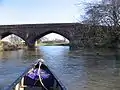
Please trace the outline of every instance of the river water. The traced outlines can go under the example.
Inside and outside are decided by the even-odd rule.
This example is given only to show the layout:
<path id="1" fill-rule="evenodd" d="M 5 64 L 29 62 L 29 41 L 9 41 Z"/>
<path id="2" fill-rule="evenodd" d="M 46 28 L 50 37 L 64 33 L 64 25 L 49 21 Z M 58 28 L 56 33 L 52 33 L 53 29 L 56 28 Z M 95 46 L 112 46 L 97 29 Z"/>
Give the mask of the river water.
<path id="1" fill-rule="evenodd" d="M 37 59 L 39 58 L 43 58 L 45 61 L 45 62 L 57 76 L 63 83 L 66 87 L 69 90 L 120 90 L 120 58 L 119 51 L 107 50 L 104 49 L 98 50 L 89 49 L 87 50 L 82 49 L 78 51 L 70 51 L 68 46 L 40 46 L 42 47 L 38 47 L 35 51 L 22 50 L 14 51 L 8 51 L 0 52 L 0 89 L 2 89 L 10 85 L 13 81 L 17 79 L 17 77 L 21 75 L 26 68 L 30 66 L 29 65 Z"/>

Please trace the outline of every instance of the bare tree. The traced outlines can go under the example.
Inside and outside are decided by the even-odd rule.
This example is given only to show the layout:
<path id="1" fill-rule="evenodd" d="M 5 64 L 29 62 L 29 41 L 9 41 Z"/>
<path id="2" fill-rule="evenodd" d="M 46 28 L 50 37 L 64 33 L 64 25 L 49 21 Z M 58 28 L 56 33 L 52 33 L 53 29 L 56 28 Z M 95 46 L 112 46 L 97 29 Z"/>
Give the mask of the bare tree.
<path id="1" fill-rule="evenodd" d="M 102 0 L 101 2 L 93 4 L 94 3 L 87 3 L 86 6 L 87 4 L 86 11 L 86 16 L 84 20 L 83 19 L 83 23 L 86 23 L 94 25 L 99 25 L 114 26 L 118 26 L 120 25 L 119 21 L 120 23 L 120 1 L 118 0 Z"/>
<path id="2" fill-rule="evenodd" d="M 17 44 L 22 44 L 22 42 L 23 40 L 17 36 L 13 34 L 12 34 L 9 39 L 10 39 L 10 41 L 11 43 L 16 45 Z"/>
<path id="3" fill-rule="evenodd" d="M 116 42 L 117 44 L 119 40 L 118 40 L 120 35 L 119 30 L 119 28 L 118 28 L 120 25 L 120 0 L 101 0 L 101 2 L 95 3 L 89 3 L 85 4 L 87 5 L 85 9 L 86 13 L 85 15 L 86 15 L 83 21 L 81 22 L 85 24 L 98 25 L 102 25 L 110 27 L 111 27 L 113 28 L 109 31 L 111 35 L 111 44 L 116 43 L 113 45 L 117 45 Z"/>
<path id="4" fill-rule="evenodd" d="M 43 36 L 45 37 L 40 38 L 39 41 L 40 42 L 49 41 L 47 37 Z"/>

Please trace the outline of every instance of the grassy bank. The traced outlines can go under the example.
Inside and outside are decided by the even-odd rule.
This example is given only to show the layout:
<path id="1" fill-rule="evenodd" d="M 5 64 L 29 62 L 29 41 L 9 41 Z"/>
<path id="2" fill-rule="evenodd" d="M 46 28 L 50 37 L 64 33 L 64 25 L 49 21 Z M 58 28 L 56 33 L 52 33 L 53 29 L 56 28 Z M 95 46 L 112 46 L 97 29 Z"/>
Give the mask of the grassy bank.
<path id="1" fill-rule="evenodd" d="M 35 46 L 68 46 L 70 44 L 68 43 L 54 43 L 50 42 L 52 43 L 40 43 Z"/>

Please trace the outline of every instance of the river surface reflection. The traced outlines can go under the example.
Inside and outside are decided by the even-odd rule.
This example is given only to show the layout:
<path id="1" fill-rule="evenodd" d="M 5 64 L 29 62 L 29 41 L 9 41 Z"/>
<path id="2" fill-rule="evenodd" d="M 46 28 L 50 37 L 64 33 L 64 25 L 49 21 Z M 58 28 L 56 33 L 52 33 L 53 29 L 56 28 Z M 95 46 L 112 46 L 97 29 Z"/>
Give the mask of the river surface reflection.
<path id="1" fill-rule="evenodd" d="M 102 49 L 98 51 L 99 50 L 91 50 L 93 49 L 85 50 L 82 49 L 78 51 L 70 51 L 68 46 L 43 46 L 39 47 L 34 51 L 23 50 L 15 51 L 10 51 L 0 52 L 0 89 L 2 89 L 5 87 L 6 87 L 12 83 L 29 65 L 37 59 L 42 57 L 45 61 L 45 62 L 51 69 L 59 78 L 61 80 L 68 90 L 120 90 L 120 84 L 119 86 L 120 80 L 120 55 L 118 51 L 117 52 L 110 50 L 106 50 Z"/>

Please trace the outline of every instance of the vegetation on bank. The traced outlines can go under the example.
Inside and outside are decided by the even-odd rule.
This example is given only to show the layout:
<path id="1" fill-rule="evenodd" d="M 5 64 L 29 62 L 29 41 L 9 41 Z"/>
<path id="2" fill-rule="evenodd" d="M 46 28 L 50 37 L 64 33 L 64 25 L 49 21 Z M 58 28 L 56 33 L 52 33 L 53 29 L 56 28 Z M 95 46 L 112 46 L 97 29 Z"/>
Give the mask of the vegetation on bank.
<path id="1" fill-rule="evenodd" d="M 19 44 L 12 44 L 6 41 L 0 41 L 0 51 L 6 51 L 13 50 L 17 50 L 25 47 L 25 45 L 21 44 L 17 45 Z"/>
<path id="2" fill-rule="evenodd" d="M 40 43 L 35 46 L 68 46 L 70 44 L 68 43 Z"/>
<path id="3" fill-rule="evenodd" d="M 40 42 L 35 45 L 37 46 L 68 46 L 70 44 L 68 42 L 58 41 L 43 41 L 45 42 Z"/>
<path id="4" fill-rule="evenodd" d="M 89 2 L 79 3 L 78 6 L 85 6 L 84 9 L 85 13 L 81 15 L 82 20 L 81 21 L 80 19 L 81 23 L 90 25 L 94 27 L 92 29 L 89 30 L 92 30 L 94 36 L 89 38 L 90 41 L 91 39 L 91 43 L 96 43 L 96 46 L 101 47 L 101 46 L 103 47 L 110 48 L 108 47 L 113 48 L 118 48 L 120 43 L 119 40 L 120 42 L 120 32 L 119 34 L 120 30 L 119 31 L 120 23 L 120 0 L 97 0 L 94 2 Z M 106 30 L 102 30 L 104 29 L 99 27 L 95 27 L 94 26 L 100 26 L 98 25 L 107 26 L 107 29 Z"/>
<path id="5" fill-rule="evenodd" d="M 16 50 L 24 48 L 25 48 L 27 47 L 23 44 L 12 44 L 6 41 L 0 41 L 0 51 L 5 51 Z M 38 46 L 68 46 L 69 44 L 70 43 L 62 42 L 56 42 L 52 41 L 48 41 L 46 42 L 40 42 L 37 44 L 35 45 Z"/>

